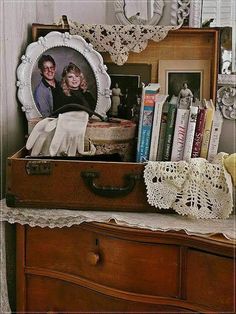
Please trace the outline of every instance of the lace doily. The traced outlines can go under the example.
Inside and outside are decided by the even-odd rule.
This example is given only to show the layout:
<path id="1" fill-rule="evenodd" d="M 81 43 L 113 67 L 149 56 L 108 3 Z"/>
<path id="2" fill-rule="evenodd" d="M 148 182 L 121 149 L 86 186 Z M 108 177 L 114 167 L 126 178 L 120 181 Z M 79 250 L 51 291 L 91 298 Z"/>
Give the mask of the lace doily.
<path id="1" fill-rule="evenodd" d="M 10 223 L 18 223 L 24 225 L 26 224 L 32 227 L 36 226 L 53 228 L 57 227 L 61 228 L 66 227 L 70 227 L 74 225 L 78 225 L 84 222 L 102 222 L 104 223 L 113 220 L 119 225 L 147 229 L 154 231 L 170 231 L 168 230 L 178 231 L 182 230 L 191 235 L 212 235 L 220 233 L 228 239 L 236 239 L 236 230 L 234 222 L 234 215 L 232 215 L 227 219 L 201 220 L 193 219 L 190 217 L 185 217 L 175 214 L 147 213 L 131 213 L 119 212 L 97 211 L 64 210 L 62 209 L 43 209 L 21 208 L 10 208 L 6 206 L 5 200 L 0 200 L 0 206 L 1 210 L 0 215 L 0 220 L 9 222 Z"/>
<path id="2" fill-rule="evenodd" d="M 189 163 L 185 161 L 173 162 L 155 162 L 149 161 L 145 167 L 144 174 L 144 178 L 147 189 L 147 195 L 149 204 L 162 209 L 173 208 L 179 215 L 188 215 L 197 218 L 205 218 L 209 219 L 216 218 L 227 218 L 233 209 L 232 190 L 232 184 L 231 177 L 225 169 L 223 163 L 223 158 L 229 154 L 224 153 L 219 153 L 211 163 L 202 158 L 192 158 Z"/>
<path id="3" fill-rule="evenodd" d="M 170 30 L 175 30 L 181 27 L 183 25 L 173 26 L 162 26 L 140 25 L 108 25 L 86 24 L 82 24 L 69 20 L 69 26 L 71 35 L 79 35 L 86 39 L 92 44 L 94 49 L 100 52 L 108 52 L 110 55 L 113 62 L 119 65 L 123 65 L 127 61 L 130 51 L 135 52 L 140 52 L 144 50 L 148 44 L 148 40 L 152 40 L 157 42 L 163 40 L 167 35 Z"/>

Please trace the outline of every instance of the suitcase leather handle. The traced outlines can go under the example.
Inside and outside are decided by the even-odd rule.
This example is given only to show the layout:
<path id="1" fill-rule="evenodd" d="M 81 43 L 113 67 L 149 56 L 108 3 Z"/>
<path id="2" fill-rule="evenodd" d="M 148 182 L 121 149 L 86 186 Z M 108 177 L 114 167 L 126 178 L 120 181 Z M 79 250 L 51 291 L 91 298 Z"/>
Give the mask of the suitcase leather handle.
<path id="1" fill-rule="evenodd" d="M 132 174 L 127 174 L 124 176 L 124 180 L 126 184 L 124 187 L 104 186 L 98 186 L 93 180 L 99 177 L 99 173 L 98 172 L 90 171 L 84 171 L 80 173 L 82 177 L 83 178 L 85 183 L 91 191 L 97 195 L 105 197 L 115 198 L 118 197 L 122 197 L 128 195 L 134 188 L 137 180 L 140 180 L 141 176 L 140 174 L 136 174 L 130 173 Z"/>

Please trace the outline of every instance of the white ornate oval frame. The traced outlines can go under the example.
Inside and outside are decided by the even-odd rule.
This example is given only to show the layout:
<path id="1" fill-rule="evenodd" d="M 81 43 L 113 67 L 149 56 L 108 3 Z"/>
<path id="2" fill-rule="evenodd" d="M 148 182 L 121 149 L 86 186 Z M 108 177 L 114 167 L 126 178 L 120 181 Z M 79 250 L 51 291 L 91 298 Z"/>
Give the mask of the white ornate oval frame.
<path id="1" fill-rule="evenodd" d="M 170 9 L 170 18 L 169 25 L 180 25 L 183 23 L 183 19 L 187 18 L 189 27 L 197 28 L 201 27 L 201 20 L 202 0 L 154 0 L 153 5 L 153 15 L 151 19 L 147 21 L 145 25 L 149 25 L 156 26 L 165 14 L 166 1 L 169 1 Z M 126 16 L 124 10 L 125 0 L 115 0 L 114 4 L 115 14 L 119 22 L 123 25 L 127 25 L 132 24 Z"/>
<path id="2" fill-rule="evenodd" d="M 151 20 L 147 21 L 147 25 L 153 25 L 153 26 L 157 25 L 162 16 L 164 4 L 164 1 L 162 0 L 154 0 L 153 7 L 153 18 L 152 16 Z M 119 22 L 123 25 L 128 25 L 132 24 L 126 16 L 124 12 L 124 10 L 125 0 L 117 0 L 114 2 L 115 14 Z"/>
<path id="3" fill-rule="evenodd" d="M 22 62 L 17 69 L 17 74 L 18 98 L 23 106 L 22 109 L 25 112 L 27 120 L 36 119 L 42 117 L 35 103 L 32 90 L 32 84 L 31 80 L 33 71 L 37 63 L 39 57 L 51 48 L 64 47 L 72 48 L 84 57 L 91 69 L 94 75 L 96 83 L 97 99 L 95 111 L 99 114 L 105 117 L 107 112 L 110 108 L 111 104 L 110 95 L 110 85 L 111 83 L 110 78 L 106 71 L 106 67 L 103 62 L 101 54 L 94 50 L 92 45 L 87 43 L 80 35 L 70 35 L 69 33 L 51 32 L 44 37 L 40 37 L 37 42 L 29 44 L 24 55 L 21 58 Z"/>

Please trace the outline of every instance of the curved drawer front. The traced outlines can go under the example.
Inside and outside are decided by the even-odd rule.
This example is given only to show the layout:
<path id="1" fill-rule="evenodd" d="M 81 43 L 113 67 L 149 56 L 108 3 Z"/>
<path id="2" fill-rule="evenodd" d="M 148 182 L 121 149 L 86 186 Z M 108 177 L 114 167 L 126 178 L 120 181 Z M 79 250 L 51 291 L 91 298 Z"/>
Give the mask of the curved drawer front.
<path id="1" fill-rule="evenodd" d="M 142 300 L 132 300 L 128 294 L 124 300 L 113 296 L 106 295 L 90 289 L 71 283 L 66 282 L 56 279 L 30 275 L 31 276 L 27 276 L 28 287 L 27 296 L 27 305 L 26 303 L 27 312 L 36 313 L 40 312 L 47 313 L 53 313 L 57 314 L 62 313 L 80 313 L 84 312 L 95 313 L 107 312 L 111 313 L 115 312 L 124 313 L 132 312 L 133 313 L 145 313 L 149 312 L 156 313 L 189 313 L 194 312 L 190 305 L 178 302 L 178 300 L 172 302 L 169 300 L 159 300 L 159 305 L 157 300 L 156 304 L 152 303 L 142 302 Z"/>
<path id="2" fill-rule="evenodd" d="M 172 245 L 145 243 L 118 238 L 87 230 L 77 227 L 55 229 L 43 228 L 27 228 L 26 266 L 29 272 L 31 268 L 37 269 L 37 268 L 64 273 L 66 280 L 66 274 L 77 276 L 102 285 L 116 289 L 138 293 L 151 295 L 173 297 L 177 298 L 180 297 L 180 252 L 178 246 Z"/>

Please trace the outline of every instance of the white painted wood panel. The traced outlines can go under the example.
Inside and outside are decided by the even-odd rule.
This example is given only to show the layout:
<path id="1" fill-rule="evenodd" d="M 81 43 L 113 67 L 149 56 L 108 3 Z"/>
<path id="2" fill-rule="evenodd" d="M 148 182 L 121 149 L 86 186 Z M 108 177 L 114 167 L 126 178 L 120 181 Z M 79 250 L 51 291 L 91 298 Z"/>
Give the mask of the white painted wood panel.
<path id="1" fill-rule="evenodd" d="M 60 18 L 63 14 L 67 15 L 71 20 L 78 21 L 81 23 L 91 24 L 95 23 L 96 24 L 102 24 L 107 23 L 106 18 L 107 20 L 106 11 L 106 0 L 89 0 L 85 1 L 53 1 L 54 5 L 54 17 L 55 21 Z"/>
<path id="2" fill-rule="evenodd" d="M 235 0 L 203 0 L 202 20 L 204 21 L 210 18 L 214 18 L 214 20 L 211 26 L 232 26 L 235 18 L 235 13 L 233 9 L 233 7 Z"/>

